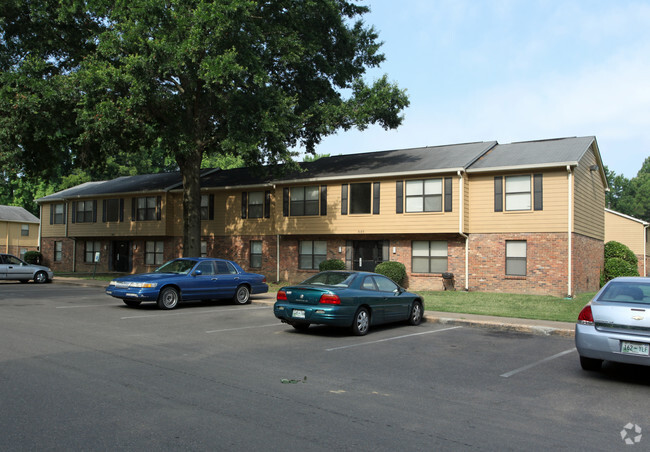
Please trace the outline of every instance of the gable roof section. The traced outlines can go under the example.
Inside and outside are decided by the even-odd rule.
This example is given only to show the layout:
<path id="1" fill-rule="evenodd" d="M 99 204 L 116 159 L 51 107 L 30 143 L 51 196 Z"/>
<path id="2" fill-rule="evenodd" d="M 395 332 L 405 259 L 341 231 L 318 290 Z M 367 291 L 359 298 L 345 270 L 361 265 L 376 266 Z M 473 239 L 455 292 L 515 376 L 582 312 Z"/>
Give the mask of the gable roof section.
<path id="1" fill-rule="evenodd" d="M 581 159 L 595 141 L 595 137 L 589 136 L 522 142 L 518 142 L 507 144 L 499 144 L 470 166 L 467 172 L 513 170 L 526 168 L 557 167 L 569 165 L 576 166 Z"/>
<path id="2" fill-rule="evenodd" d="M 636 222 L 644 226 L 646 226 L 650 225 L 650 223 L 647 222 L 641 219 L 636 218 L 619 212 L 611 209 L 605 208 L 605 212 L 608 213 L 624 218 L 631 221 Z"/>
<path id="3" fill-rule="evenodd" d="M 14 206 L 8 206 L 0 205 L 0 221 L 14 222 L 27 223 L 39 223 L 39 219 L 35 216 L 22 207 Z"/>

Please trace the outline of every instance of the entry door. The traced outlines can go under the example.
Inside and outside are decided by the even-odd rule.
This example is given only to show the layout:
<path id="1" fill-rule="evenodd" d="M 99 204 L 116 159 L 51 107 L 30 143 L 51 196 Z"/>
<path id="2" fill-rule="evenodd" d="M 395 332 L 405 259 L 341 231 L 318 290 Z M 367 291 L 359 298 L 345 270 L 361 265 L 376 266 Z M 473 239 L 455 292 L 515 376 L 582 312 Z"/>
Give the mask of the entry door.
<path id="1" fill-rule="evenodd" d="M 353 246 L 353 269 L 363 271 L 374 271 L 377 264 L 381 263 L 383 261 L 382 254 L 383 241 L 354 241 Z"/>
<path id="2" fill-rule="evenodd" d="M 114 241 L 112 245 L 113 250 L 112 255 L 112 270 L 119 272 L 129 272 L 131 269 L 131 259 L 130 252 L 131 246 L 129 241 Z"/>

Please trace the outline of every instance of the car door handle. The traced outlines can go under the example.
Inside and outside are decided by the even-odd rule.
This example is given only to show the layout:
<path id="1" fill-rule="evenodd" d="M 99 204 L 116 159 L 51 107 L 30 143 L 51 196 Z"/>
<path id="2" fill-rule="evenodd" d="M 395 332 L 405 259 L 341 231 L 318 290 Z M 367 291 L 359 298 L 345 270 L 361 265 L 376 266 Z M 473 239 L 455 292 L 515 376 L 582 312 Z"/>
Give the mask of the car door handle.
<path id="1" fill-rule="evenodd" d="M 212 281 L 216 281 L 219 279 L 216 277 L 211 278 Z"/>

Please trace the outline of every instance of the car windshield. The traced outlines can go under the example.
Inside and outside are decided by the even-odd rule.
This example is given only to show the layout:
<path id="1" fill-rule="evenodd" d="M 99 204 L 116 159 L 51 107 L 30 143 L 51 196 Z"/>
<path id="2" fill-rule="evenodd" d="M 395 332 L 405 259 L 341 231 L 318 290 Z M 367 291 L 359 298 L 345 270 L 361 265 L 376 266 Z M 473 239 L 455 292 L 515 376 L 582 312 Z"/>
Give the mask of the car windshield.
<path id="1" fill-rule="evenodd" d="M 156 273 L 166 273 L 185 274 L 189 274 L 192 268 L 196 265 L 197 261 L 196 260 L 182 259 L 178 259 L 166 263 L 154 271 Z"/>
<path id="2" fill-rule="evenodd" d="M 315 275 L 302 282 L 302 284 L 323 285 L 330 285 L 342 287 L 349 287 L 349 286 L 354 278 L 355 274 L 346 272 L 323 272 Z"/>
<path id="3" fill-rule="evenodd" d="M 647 304 L 650 303 L 650 284 L 639 282 L 611 282 L 599 296 L 598 301 L 618 302 L 637 303 Z"/>

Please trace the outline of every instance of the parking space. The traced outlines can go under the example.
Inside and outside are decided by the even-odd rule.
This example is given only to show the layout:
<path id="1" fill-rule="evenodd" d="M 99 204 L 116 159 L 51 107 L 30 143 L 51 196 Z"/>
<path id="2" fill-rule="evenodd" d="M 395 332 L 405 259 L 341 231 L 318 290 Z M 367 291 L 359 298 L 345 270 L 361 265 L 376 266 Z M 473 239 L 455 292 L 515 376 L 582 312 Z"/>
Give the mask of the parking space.
<path id="1" fill-rule="evenodd" d="M 644 400 L 650 395 L 648 371 L 612 364 L 596 375 L 581 371 L 571 338 L 540 336 L 426 322 L 416 327 L 401 324 L 377 327 L 364 337 L 351 336 L 346 330 L 320 326 L 299 332 L 275 319 L 270 304 L 233 305 L 226 302 L 193 303 L 173 311 L 161 311 L 148 304 L 134 310 L 104 295 L 100 289 L 50 285 L 1 286 L 0 292 L 0 396 L 6 403 L 0 418 L 8 433 L 0 441 L 0 449 L 15 449 L 19 437 L 25 449 L 83 445 L 85 449 L 115 448 L 206 449 L 288 449 L 321 450 L 358 448 L 378 450 L 537 449 L 609 449 L 622 446 L 620 431 L 629 423 L 650 428 Z"/>

